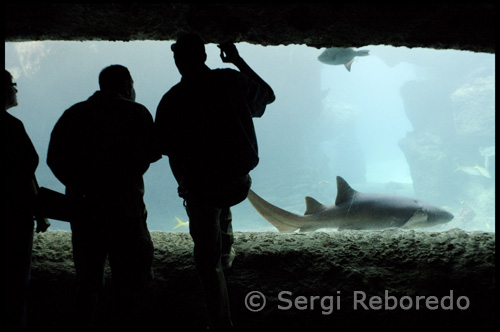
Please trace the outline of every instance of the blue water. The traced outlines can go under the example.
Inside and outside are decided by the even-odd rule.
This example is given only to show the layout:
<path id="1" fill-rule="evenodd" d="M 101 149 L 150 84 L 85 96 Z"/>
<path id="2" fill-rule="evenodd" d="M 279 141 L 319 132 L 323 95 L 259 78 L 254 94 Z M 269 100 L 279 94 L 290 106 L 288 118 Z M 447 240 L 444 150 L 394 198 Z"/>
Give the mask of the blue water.
<path id="1" fill-rule="evenodd" d="M 495 231 L 495 193 L 494 154 L 484 157 L 479 151 L 494 151 L 495 140 L 494 131 L 494 55 L 450 50 L 412 49 L 370 45 L 362 48 L 370 50 L 370 56 L 356 58 L 349 73 L 344 66 L 330 66 L 316 60 L 322 50 L 299 45 L 264 47 L 240 42 L 237 46 L 241 55 L 254 70 L 274 88 L 277 99 L 255 123 L 259 144 L 261 162 L 252 173 L 254 191 L 270 202 L 292 212 L 302 214 L 305 209 L 304 196 L 311 196 L 325 204 L 333 204 L 336 196 L 335 176 L 341 175 L 358 191 L 399 194 L 432 201 L 435 205 L 445 207 L 458 216 L 464 208 L 472 209 L 476 216 L 471 220 L 456 219 L 433 230 L 442 230 L 456 227 L 468 230 Z M 6 69 L 13 74 L 18 85 L 18 106 L 8 111 L 22 120 L 42 160 L 36 174 L 40 185 L 64 192 L 64 188 L 53 175 L 45 163 L 48 143 L 53 126 L 65 109 L 77 102 L 87 99 L 98 88 L 97 77 L 102 68 L 115 63 L 128 67 L 133 77 L 138 102 L 146 106 L 154 117 L 159 100 L 164 93 L 180 80 L 170 49 L 171 42 L 43 42 L 5 43 Z M 449 180 L 440 186 L 443 194 L 433 196 L 415 187 L 408 161 L 398 142 L 416 129 L 406 112 L 418 106 L 437 115 L 448 112 L 451 116 L 433 126 L 432 137 L 444 138 L 455 137 L 445 146 L 450 161 Z M 150 166 L 145 176 L 148 223 L 151 230 L 174 231 L 189 231 L 186 225 L 173 229 L 177 224 L 176 217 L 183 221 L 188 221 L 166 157 Z M 247 200 L 233 208 L 234 231 L 276 231 L 273 227 L 256 212 Z M 232 67 L 220 61 L 218 48 L 211 44 L 207 46 L 208 66 L 212 68 Z M 416 93 L 410 104 L 401 94 L 413 82 L 425 92 Z M 52 221 L 51 229 L 69 230 L 68 223 Z M 431 164 L 417 171 L 432 173 L 435 167 Z M 483 168 L 486 172 L 474 174 L 474 165 Z"/>

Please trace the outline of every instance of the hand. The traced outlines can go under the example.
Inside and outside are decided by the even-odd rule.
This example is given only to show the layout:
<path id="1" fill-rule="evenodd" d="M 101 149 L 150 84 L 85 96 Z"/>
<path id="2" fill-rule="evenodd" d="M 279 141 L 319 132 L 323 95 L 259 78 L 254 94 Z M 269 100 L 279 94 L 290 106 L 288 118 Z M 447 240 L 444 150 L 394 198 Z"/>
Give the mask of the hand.
<path id="1" fill-rule="evenodd" d="M 220 49 L 221 50 L 220 55 L 221 58 L 224 63 L 233 63 L 233 64 L 241 59 L 235 45 L 231 42 L 227 42 L 217 45 Z"/>
<path id="2" fill-rule="evenodd" d="M 43 217 L 37 217 L 36 220 L 36 233 L 45 232 L 46 232 L 50 225 L 51 225 L 48 219 Z"/>

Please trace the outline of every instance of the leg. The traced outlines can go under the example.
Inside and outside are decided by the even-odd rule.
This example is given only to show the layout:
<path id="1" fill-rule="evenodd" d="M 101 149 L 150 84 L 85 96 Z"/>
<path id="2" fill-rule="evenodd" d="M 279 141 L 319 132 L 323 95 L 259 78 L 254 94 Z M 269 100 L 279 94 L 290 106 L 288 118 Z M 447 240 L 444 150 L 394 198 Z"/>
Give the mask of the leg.
<path id="1" fill-rule="evenodd" d="M 33 224 L 32 217 L 28 215 L 26 218 L 8 215 L 6 219 L 6 232 L 4 248 L 5 256 L 5 268 L 4 272 L 5 278 L 5 302 L 4 308 L 6 311 L 5 315 L 6 327 L 14 329 L 23 329 L 27 327 L 27 316 L 26 318 L 28 288 L 30 281 L 32 256 L 33 234 Z"/>
<path id="2" fill-rule="evenodd" d="M 73 255 L 76 273 L 77 283 L 77 287 L 75 317 L 77 323 L 77 327 L 90 327 L 94 319 L 98 296 L 104 286 L 104 268 L 107 255 L 107 250 L 103 240 L 103 236 L 96 221 L 88 219 L 81 219 L 71 223 L 72 235 Z"/>
<path id="3" fill-rule="evenodd" d="M 110 245 L 109 256 L 109 261 L 112 274 L 113 286 L 115 301 L 117 327 L 130 328 L 138 328 L 145 325 L 142 321 L 146 314 L 144 303 L 146 296 L 148 286 L 153 278 L 152 267 L 154 248 L 146 222 L 146 214 L 134 217 L 113 218 L 113 231 L 109 233 L 109 240 Z"/>
<path id="4" fill-rule="evenodd" d="M 234 242 L 234 239 L 232 227 L 232 216 L 231 211 L 229 207 L 221 209 L 220 220 L 220 224 L 222 240 L 222 255 L 221 260 L 223 268 L 224 269 L 230 268 L 235 257 L 235 252 L 232 246 Z"/>
<path id="5" fill-rule="evenodd" d="M 232 327 L 232 323 L 230 318 L 229 301 L 225 279 L 221 263 L 222 237 L 221 233 L 220 220 L 221 209 L 208 205 L 201 199 L 189 197 L 186 201 L 186 208 L 189 218 L 190 233 L 194 242 L 194 257 L 196 266 L 205 295 L 209 328 Z"/>

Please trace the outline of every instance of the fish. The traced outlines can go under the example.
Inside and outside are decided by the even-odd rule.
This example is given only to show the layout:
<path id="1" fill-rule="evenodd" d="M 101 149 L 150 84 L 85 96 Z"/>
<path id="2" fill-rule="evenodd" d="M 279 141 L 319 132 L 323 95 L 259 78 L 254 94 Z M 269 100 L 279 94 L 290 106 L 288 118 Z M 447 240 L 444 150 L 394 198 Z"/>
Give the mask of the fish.
<path id="1" fill-rule="evenodd" d="M 491 179 L 491 175 L 489 171 L 484 167 L 477 165 L 473 166 L 457 166 L 457 167 L 454 171 L 454 172 L 461 171 L 467 174 L 472 175 L 479 176 L 483 176 Z"/>
<path id="2" fill-rule="evenodd" d="M 389 228 L 415 229 L 434 226 L 446 223 L 454 218 L 453 214 L 443 209 L 423 201 L 404 196 L 392 195 L 380 193 L 362 193 L 354 190 L 342 177 L 337 176 L 337 196 L 334 205 L 324 205 L 309 196 L 305 197 L 306 210 L 304 215 L 295 214 L 280 208 L 259 197 L 251 188 L 247 198 L 256 210 L 268 221 L 281 232 L 308 232 L 326 228 L 336 228 L 340 230 L 377 230 Z"/>
<path id="3" fill-rule="evenodd" d="M 174 218 L 176 219 L 178 223 L 173 229 L 176 229 L 183 226 L 188 226 L 189 224 L 189 222 L 184 222 L 180 219 L 177 217 Z"/>
<path id="4" fill-rule="evenodd" d="M 318 57 L 319 61 L 325 64 L 332 65 L 344 65 L 349 72 L 351 71 L 351 66 L 356 56 L 365 56 L 369 55 L 369 50 L 354 50 L 351 48 L 340 48 L 335 47 L 331 48 L 328 48 L 321 53 Z"/>
<path id="5" fill-rule="evenodd" d="M 485 157 L 490 157 L 495 156 L 495 146 L 489 146 L 491 147 L 481 148 L 479 150 L 480 154 Z"/>
<path id="6" fill-rule="evenodd" d="M 491 178 L 491 175 L 489 171 L 484 167 L 482 167 L 478 165 L 477 165 L 473 167 L 476 169 L 477 169 L 480 174 L 481 175 L 487 178 Z M 485 163 L 486 167 L 488 164 L 486 161 Z"/>
<path id="7" fill-rule="evenodd" d="M 491 176 L 487 170 L 490 166 L 490 157 L 494 157 L 495 155 L 495 146 L 490 146 L 488 147 L 479 149 L 480 154 L 485 158 L 484 163 L 484 168 L 488 173 L 489 176 L 486 177 L 491 178 Z M 484 174 L 483 174 L 483 175 L 487 176 Z"/>

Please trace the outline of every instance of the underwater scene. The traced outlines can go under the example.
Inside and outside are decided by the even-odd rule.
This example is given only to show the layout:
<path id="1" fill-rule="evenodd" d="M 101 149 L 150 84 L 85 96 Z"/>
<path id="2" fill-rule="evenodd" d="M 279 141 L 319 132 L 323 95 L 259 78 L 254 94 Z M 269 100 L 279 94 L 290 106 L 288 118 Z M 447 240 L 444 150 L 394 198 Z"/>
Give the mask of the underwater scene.
<path id="1" fill-rule="evenodd" d="M 239 54 L 274 90 L 277 101 L 267 106 L 264 116 L 254 120 L 259 147 L 260 164 L 250 173 L 253 182 L 249 199 L 231 208 L 234 231 L 301 231 L 397 227 L 433 231 L 453 229 L 495 231 L 495 54 L 371 45 L 354 49 L 318 49 L 302 45 L 266 46 L 236 43 Z M 46 164 L 47 149 L 52 129 L 63 112 L 75 103 L 85 100 L 99 89 L 98 76 L 102 69 L 113 63 L 128 67 L 134 81 L 137 102 L 145 105 L 154 117 L 160 98 L 182 78 L 175 65 L 170 47 L 173 41 L 108 42 L 104 41 L 69 42 L 65 41 L 5 42 L 5 65 L 17 84 L 19 106 L 8 111 L 22 121 L 40 157 L 36 175 L 40 185 L 61 192 L 65 190 Z M 188 232 L 188 219 L 166 156 L 150 166 L 144 177 L 148 224 L 150 231 Z M 207 67 L 213 68 L 236 68 L 222 62 L 216 44 L 207 44 Z M 50 230 L 71 230 L 67 222 L 52 220 Z M 411 214 L 403 216 L 391 210 L 394 206 L 412 206 Z M 350 217 L 334 223 L 342 206 Z M 314 219 L 314 227 L 299 226 Z M 366 205 L 367 209 L 355 208 L 357 203 Z M 371 219 L 359 227 L 360 219 Z"/>

